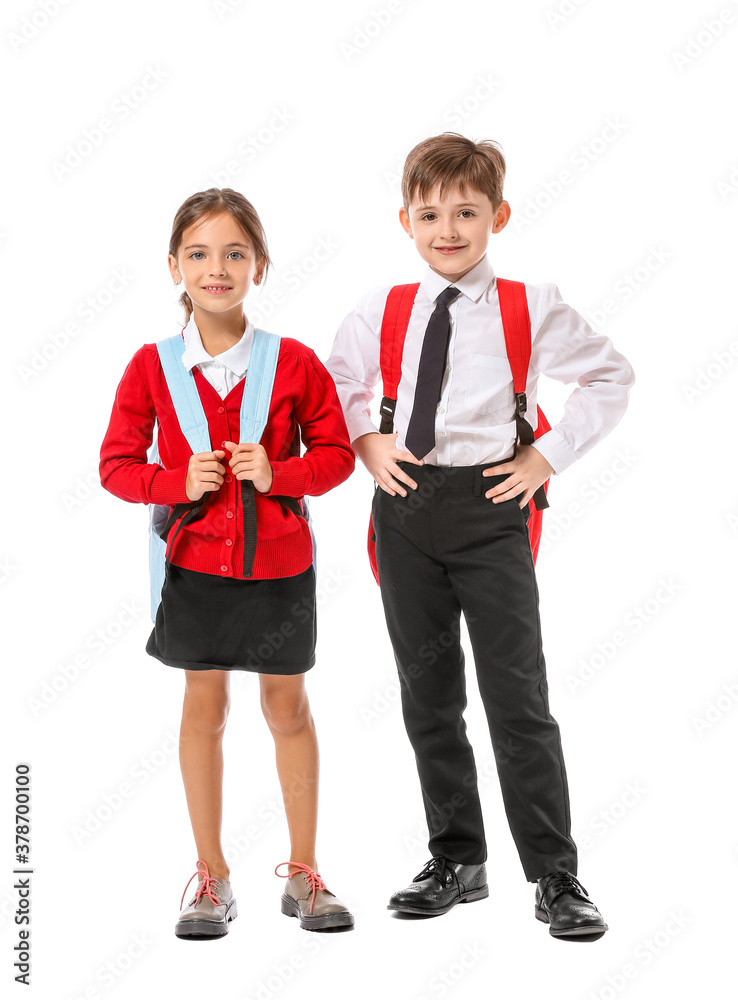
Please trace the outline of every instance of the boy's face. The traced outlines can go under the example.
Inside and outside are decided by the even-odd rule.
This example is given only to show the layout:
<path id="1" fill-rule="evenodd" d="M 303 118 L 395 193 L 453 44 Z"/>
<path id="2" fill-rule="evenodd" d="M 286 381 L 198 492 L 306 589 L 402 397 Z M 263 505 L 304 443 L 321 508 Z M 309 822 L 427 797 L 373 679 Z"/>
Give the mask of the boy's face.
<path id="1" fill-rule="evenodd" d="M 503 229 L 510 216 L 510 206 L 504 199 L 498 208 L 494 209 L 487 195 L 472 188 L 463 191 L 456 186 L 446 189 L 443 200 L 440 200 L 440 183 L 422 201 L 414 194 L 406 212 L 404 207 L 400 209 L 400 222 L 405 230 L 414 240 L 421 257 L 438 273 L 453 281 L 459 279 L 478 263 L 485 254 L 490 235 Z"/>

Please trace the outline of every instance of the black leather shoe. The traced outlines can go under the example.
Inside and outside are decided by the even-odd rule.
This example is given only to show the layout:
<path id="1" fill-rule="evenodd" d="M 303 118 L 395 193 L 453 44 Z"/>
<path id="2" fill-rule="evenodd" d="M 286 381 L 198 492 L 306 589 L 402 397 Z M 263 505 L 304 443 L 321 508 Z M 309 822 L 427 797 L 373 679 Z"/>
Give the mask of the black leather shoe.
<path id="1" fill-rule="evenodd" d="M 537 919 L 550 924 L 550 934 L 559 937 L 574 937 L 588 935 L 602 934 L 609 929 L 601 914 L 589 898 L 587 892 L 575 876 L 568 872 L 559 871 L 547 874 L 537 881 L 535 915 Z"/>
<path id="2" fill-rule="evenodd" d="M 446 912 L 458 903 L 472 901 L 485 898 L 489 895 L 485 865 L 466 865 L 452 862 L 441 856 L 434 856 L 414 879 L 411 885 L 393 894 L 387 909 L 411 913 L 429 915 L 438 915 Z"/>

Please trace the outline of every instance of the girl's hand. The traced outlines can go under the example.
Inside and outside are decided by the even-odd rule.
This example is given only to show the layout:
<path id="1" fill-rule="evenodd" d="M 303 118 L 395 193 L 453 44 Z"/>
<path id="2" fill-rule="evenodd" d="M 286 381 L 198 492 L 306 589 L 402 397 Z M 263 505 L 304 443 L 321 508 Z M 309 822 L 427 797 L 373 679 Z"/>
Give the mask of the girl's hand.
<path id="1" fill-rule="evenodd" d="M 238 480 L 252 480 L 255 488 L 260 492 L 265 493 L 271 489 L 273 478 L 272 469 L 265 450 L 260 444 L 248 443 L 234 443 L 226 440 L 225 446 L 233 453 L 229 463 L 235 475 Z"/>
<path id="2" fill-rule="evenodd" d="M 407 473 L 396 464 L 399 460 L 422 466 L 423 461 L 417 459 L 411 452 L 398 450 L 396 445 L 397 431 L 390 434 L 371 432 L 360 436 L 351 443 L 355 452 L 381 488 L 386 492 L 393 496 L 398 492 L 404 497 L 407 493 L 400 484 L 405 484 L 414 490 L 418 486 Z"/>
<path id="3" fill-rule="evenodd" d="M 516 498 L 522 491 L 523 495 L 518 505 L 523 508 L 539 487 L 553 474 L 554 470 L 542 454 L 533 445 L 519 445 L 517 456 L 508 462 L 484 470 L 482 476 L 489 476 L 509 473 L 508 478 L 485 493 L 485 497 L 492 498 L 494 503 Z"/>
<path id="4" fill-rule="evenodd" d="M 218 490 L 223 481 L 223 477 L 226 470 L 219 460 L 225 457 L 224 450 L 217 450 L 194 454 L 189 459 L 188 471 L 186 479 L 186 493 L 189 499 L 193 501 L 201 499 L 205 492 Z"/>

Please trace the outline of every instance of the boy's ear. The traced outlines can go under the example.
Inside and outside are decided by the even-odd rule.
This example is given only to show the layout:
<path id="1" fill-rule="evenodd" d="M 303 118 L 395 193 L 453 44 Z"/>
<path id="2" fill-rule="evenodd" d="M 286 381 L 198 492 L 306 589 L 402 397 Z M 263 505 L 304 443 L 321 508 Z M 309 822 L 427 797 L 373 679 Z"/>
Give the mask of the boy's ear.
<path id="1" fill-rule="evenodd" d="M 498 208 L 493 226 L 492 225 L 491 233 L 496 233 L 502 230 L 508 223 L 511 213 L 511 208 L 508 202 L 503 200 Z"/>
<path id="2" fill-rule="evenodd" d="M 403 205 L 399 211 L 399 216 L 400 222 L 403 228 L 408 235 L 412 238 L 414 238 L 410 221 L 410 220 L 408 215 Z"/>

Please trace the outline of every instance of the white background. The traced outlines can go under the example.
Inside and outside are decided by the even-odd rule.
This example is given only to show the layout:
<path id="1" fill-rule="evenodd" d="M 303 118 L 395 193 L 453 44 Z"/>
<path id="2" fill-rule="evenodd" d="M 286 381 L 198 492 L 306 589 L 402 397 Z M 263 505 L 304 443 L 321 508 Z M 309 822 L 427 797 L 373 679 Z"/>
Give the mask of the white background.
<path id="1" fill-rule="evenodd" d="M 16 761 L 30 762 L 33 776 L 33 995 L 44 998 L 193 997 L 503 997 L 581 1000 L 723 993 L 735 932 L 736 829 L 734 739 L 738 685 L 734 640 L 738 489 L 732 445 L 738 347 L 734 308 L 738 146 L 734 125 L 738 10 L 733 2 L 502 2 L 244 3 L 41 1 L 4 6 L 2 264 L 4 287 L 2 601 L 5 679 L 0 856 L 0 984 L 14 990 L 13 775 Z M 413 144 L 444 129 L 501 142 L 507 158 L 511 223 L 490 242 L 489 257 L 498 275 L 549 282 L 632 362 L 637 378 L 626 417 L 603 443 L 551 482 L 538 575 L 551 708 L 561 727 L 582 879 L 611 929 L 589 945 L 554 940 L 534 917 L 534 886 L 526 882 L 507 826 L 470 655 L 468 725 L 480 773 L 489 855 L 490 898 L 432 920 L 399 920 L 385 909 L 389 894 L 408 883 L 428 859 L 420 790 L 400 711 L 395 667 L 364 545 L 373 483 L 363 467 L 333 493 L 310 501 L 318 540 L 319 648 L 308 683 L 322 751 L 319 867 L 328 884 L 355 912 L 355 931 L 331 936 L 306 933 L 278 910 L 283 883 L 272 872 L 289 852 L 270 735 L 259 711 L 256 675 L 233 676 L 233 705 L 225 739 L 224 837 L 240 912 L 226 939 L 201 947 L 173 935 L 181 892 L 197 861 L 175 752 L 184 676 L 148 656 L 147 508 L 124 503 L 100 488 L 96 469 L 116 387 L 129 358 L 143 344 L 177 333 L 182 318 L 165 261 L 172 219 L 184 198 L 209 186 L 234 186 L 253 202 L 263 220 L 276 269 L 245 309 L 262 327 L 303 340 L 325 361 L 340 321 L 369 286 L 418 280 L 423 264 L 398 222 L 400 169 Z M 543 379 L 539 402 L 554 424 L 569 388 Z M 105 118 L 113 129 L 86 145 Z M 334 247 L 322 262 L 313 256 L 320 243 Z"/>

